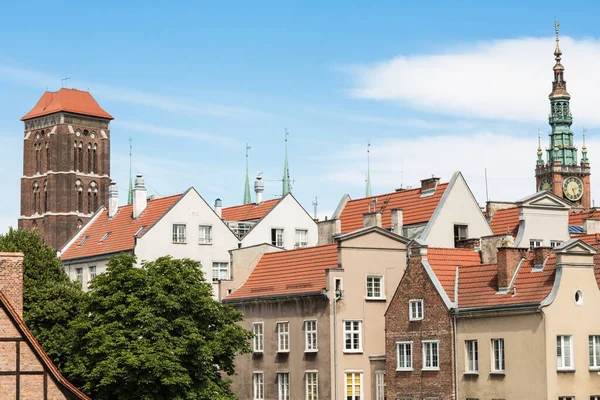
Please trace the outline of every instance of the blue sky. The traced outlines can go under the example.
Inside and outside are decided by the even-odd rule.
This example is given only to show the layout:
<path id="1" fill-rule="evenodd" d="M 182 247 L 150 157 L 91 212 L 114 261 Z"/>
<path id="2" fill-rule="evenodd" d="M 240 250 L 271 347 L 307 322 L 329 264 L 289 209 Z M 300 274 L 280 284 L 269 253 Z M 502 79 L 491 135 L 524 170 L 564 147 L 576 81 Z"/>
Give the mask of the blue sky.
<path id="1" fill-rule="evenodd" d="M 599 6 L 547 1 L 487 3 L 478 2 L 377 2 L 377 6 L 356 2 L 217 2 L 101 2 L 33 2 L 4 4 L 0 29 L 0 191 L 0 233 L 19 216 L 19 182 L 22 171 L 22 117 L 47 89 L 56 91 L 65 75 L 71 78 L 65 86 L 89 91 L 115 119 L 111 127 L 112 175 L 122 189 L 121 200 L 125 200 L 128 175 L 128 138 L 134 139 L 134 171 L 144 174 L 151 193 L 167 195 L 195 186 L 210 204 L 219 196 L 226 207 L 242 202 L 246 143 L 250 143 L 250 180 L 261 170 L 267 183 L 266 199 L 281 193 L 284 127 L 290 131 L 289 152 L 294 194 L 311 213 L 314 196 L 319 197 L 319 216 L 331 213 L 344 193 L 363 197 L 367 141 L 371 142 L 373 193 L 385 193 L 435 174 L 448 181 L 453 171 L 462 170 L 480 203 L 485 202 L 484 168 L 488 171 L 491 199 L 514 200 L 534 192 L 533 172 L 538 129 L 548 132 L 546 120 L 553 62 L 553 16 L 560 18 L 563 58 L 573 107 L 575 139 L 580 142 L 583 124 L 588 128 L 589 156 L 594 167 L 597 129 L 600 119 L 595 111 L 600 43 L 595 37 Z"/>

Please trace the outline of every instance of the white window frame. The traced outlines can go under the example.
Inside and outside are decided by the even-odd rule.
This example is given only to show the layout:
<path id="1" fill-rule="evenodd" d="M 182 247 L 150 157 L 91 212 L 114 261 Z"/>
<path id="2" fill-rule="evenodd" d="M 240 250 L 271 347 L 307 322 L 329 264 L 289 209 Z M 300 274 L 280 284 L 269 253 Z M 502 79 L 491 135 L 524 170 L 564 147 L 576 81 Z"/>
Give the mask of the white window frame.
<path id="1" fill-rule="evenodd" d="M 551 240 L 550 243 L 551 248 L 555 248 L 560 246 L 563 242 L 558 240 Z"/>
<path id="2" fill-rule="evenodd" d="M 435 371 L 439 371 L 439 361 L 440 363 L 439 357 L 440 351 L 439 346 L 440 340 L 422 340 L 422 357 L 423 365 L 422 370 Z M 428 354 L 431 358 L 432 366 L 426 366 L 427 359 Z M 437 360 L 435 367 L 433 364 L 434 358 L 434 354 L 436 362 Z M 435 345 L 435 354 L 433 351 L 433 345 Z"/>
<path id="3" fill-rule="evenodd" d="M 385 295 L 384 276 L 380 274 L 369 274 L 366 276 L 365 285 L 366 283 L 365 291 L 366 295 L 365 298 L 369 300 L 385 300 Z M 375 296 L 375 280 L 378 280 L 379 288 L 379 296 Z M 369 279 L 373 280 L 372 292 L 369 296 Z"/>
<path id="4" fill-rule="evenodd" d="M 413 371 L 413 341 L 400 341 L 396 343 L 396 371 Z M 400 355 L 402 354 L 405 361 L 405 365 L 403 366 L 400 365 Z M 409 348 L 409 352 L 405 351 Z M 402 346 L 402 351 L 400 350 Z"/>
<path id="5" fill-rule="evenodd" d="M 289 321 L 278 321 L 277 324 L 278 349 L 277 352 L 280 353 L 289 353 L 290 349 L 290 325 Z"/>
<path id="6" fill-rule="evenodd" d="M 264 400 L 264 373 L 261 371 L 254 371 L 253 374 L 253 400 Z"/>
<path id="7" fill-rule="evenodd" d="M 83 277 L 83 268 L 81 267 L 77 267 L 79 268 L 75 268 L 76 281 L 80 283 L 83 287 L 84 278 Z"/>
<path id="8" fill-rule="evenodd" d="M 313 353 L 318 351 L 318 325 L 317 320 L 304 320 L 305 338 L 305 353 Z"/>
<path id="9" fill-rule="evenodd" d="M 88 269 L 89 275 L 89 279 L 90 281 L 96 277 L 97 275 L 97 270 L 96 266 L 89 266 Z"/>
<path id="10" fill-rule="evenodd" d="M 505 342 L 503 338 L 495 338 L 491 340 L 492 362 L 491 369 L 492 373 L 503 374 L 505 373 Z"/>
<path id="11" fill-rule="evenodd" d="M 318 372 L 315 370 L 305 371 L 305 394 L 306 392 L 305 399 L 308 400 L 318 400 L 319 396 L 318 395 Z M 314 385 L 314 394 L 312 390 L 311 392 Z"/>
<path id="12" fill-rule="evenodd" d="M 572 335 L 557 335 L 557 342 L 556 346 L 557 350 L 557 370 L 562 371 L 574 371 L 574 361 L 573 344 L 573 340 Z M 566 338 L 568 338 L 569 350 L 569 355 L 568 359 L 569 361 L 568 366 L 566 362 L 567 358 L 565 352 L 566 347 L 565 346 Z M 560 349 L 560 354 L 558 353 Z"/>
<path id="13" fill-rule="evenodd" d="M 589 370 L 600 370 L 600 335 L 589 335 L 588 340 L 589 365 Z"/>
<path id="14" fill-rule="evenodd" d="M 424 300 L 422 299 L 413 299 L 409 300 L 409 321 L 416 321 L 423 320 L 424 316 Z M 417 305 L 416 314 L 413 314 L 413 304 Z M 420 316 L 419 313 L 419 306 L 420 308 Z"/>
<path id="15" fill-rule="evenodd" d="M 559 395 L 558 400 L 575 400 L 575 396 L 560 396 Z"/>
<path id="16" fill-rule="evenodd" d="M 198 242 L 199 244 L 204 245 L 212 244 L 212 225 L 199 225 L 198 228 L 198 235 L 199 233 Z"/>
<path id="17" fill-rule="evenodd" d="M 351 388 L 352 386 L 352 397 L 344 396 L 344 399 L 355 400 L 360 400 L 364 399 L 363 394 L 363 371 L 353 371 L 347 370 L 349 371 L 344 371 L 344 389 L 343 393 L 347 394 L 348 388 L 348 375 L 352 375 L 352 381 Z M 355 393 L 357 385 L 360 393 Z M 354 377 L 358 377 L 358 382 L 357 384 Z"/>
<path id="18" fill-rule="evenodd" d="M 172 226 L 172 242 L 178 244 L 185 244 L 187 241 L 187 229 L 186 224 L 177 223 L 173 223 Z"/>
<path id="19" fill-rule="evenodd" d="M 264 322 L 256 322 L 252 324 L 252 333 L 254 334 L 253 341 L 253 353 L 264 353 Z"/>
<path id="20" fill-rule="evenodd" d="M 301 248 L 308 247 L 308 230 L 306 229 L 295 229 L 295 248 Z M 305 236 L 303 238 L 298 236 L 303 236 L 301 235 Z"/>
<path id="21" fill-rule="evenodd" d="M 381 370 L 375 372 L 375 388 L 376 386 L 375 400 L 385 400 L 386 398 L 386 388 L 385 375 L 386 375 L 385 371 Z"/>
<path id="22" fill-rule="evenodd" d="M 290 400 L 290 372 L 278 372 L 277 375 L 278 398 L 278 400 Z"/>
<path id="23" fill-rule="evenodd" d="M 529 245 L 530 249 L 533 249 L 538 247 L 542 247 L 543 241 L 544 240 L 538 239 L 530 239 L 530 243 Z"/>
<path id="24" fill-rule="evenodd" d="M 465 363 L 465 374 L 479 374 L 478 364 L 479 360 L 478 353 L 478 340 L 465 340 L 465 354 L 466 358 Z"/>
<path id="25" fill-rule="evenodd" d="M 271 233 L 271 244 L 274 246 L 282 248 L 284 247 L 284 229 L 282 228 L 272 228 Z M 273 242 L 273 231 L 275 231 L 275 239 Z"/>
<path id="26" fill-rule="evenodd" d="M 343 323 L 344 353 L 363 353 L 362 334 L 362 320 L 343 320 L 342 323 Z M 347 339 L 350 334 L 351 343 L 354 343 L 354 335 L 358 335 L 358 348 L 354 348 L 354 345 L 352 344 L 351 348 L 347 348 Z M 347 329 L 347 323 L 350 323 L 351 325 L 350 329 Z M 357 323 L 358 328 L 359 329 L 355 328 Z"/>
<path id="27" fill-rule="evenodd" d="M 228 262 L 224 262 L 214 261 L 212 264 L 212 280 L 213 282 L 217 282 L 223 280 L 231 280 L 231 274 L 230 265 Z M 225 277 L 220 276 L 223 271 L 227 272 Z M 222 267 L 225 265 L 225 268 Z"/>

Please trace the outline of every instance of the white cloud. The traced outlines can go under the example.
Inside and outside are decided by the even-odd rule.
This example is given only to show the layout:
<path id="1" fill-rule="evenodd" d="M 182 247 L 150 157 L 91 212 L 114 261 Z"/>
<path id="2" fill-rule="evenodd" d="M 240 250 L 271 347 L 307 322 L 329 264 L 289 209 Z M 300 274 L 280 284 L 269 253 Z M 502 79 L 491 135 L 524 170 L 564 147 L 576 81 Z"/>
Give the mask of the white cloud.
<path id="1" fill-rule="evenodd" d="M 213 143 L 225 146 L 236 145 L 240 144 L 236 140 L 226 137 L 189 130 L 168 127 L 131 121 L 120 121 L 115 120 L 112 124 L 117 126 L 121 131 L 126 130 L 130 130 L 149 134 L 190 139 L 200 141 Z"/>
<path id="2" fill-rule="evenodd" d="M 463 117 L 479 117 L 503 120 L 524 121 L 543 121 L 550 110 L 547 96 L 551 91 L 554 43 L 553 38 L 522 38 L 518 39 L 490 41 L 444 53 L 405 56 L 401 55 L 392 59 L 371 64 L 352 66 L 344 69 L 352 76 L 354 87 L 350 90 L 351 95 L 359 98 L 400 102 L 420 110 Z M 573 97 L 572 103 L 573 115 L 577 122 L 592 125 L 600 125 L 600 113 L 596 111 L 597 89 L 600 85 L 600 77 L 596 67 L 600 62 L 600 40 L 574 40 L 564 36 L 560 42 L 563 53 L 562 62 L 566 69 L 565 74 L 568 90 Z"/>

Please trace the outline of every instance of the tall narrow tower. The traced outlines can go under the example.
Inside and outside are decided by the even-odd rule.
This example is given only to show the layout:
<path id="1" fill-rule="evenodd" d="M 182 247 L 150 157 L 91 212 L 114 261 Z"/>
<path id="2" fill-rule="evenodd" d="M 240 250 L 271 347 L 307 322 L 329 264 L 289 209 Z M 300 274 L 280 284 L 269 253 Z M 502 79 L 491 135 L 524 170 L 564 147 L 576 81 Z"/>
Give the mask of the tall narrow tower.
<path id="1" fill-rule="evenodd" d="M 21 211 L 18 223 L 19 228 L 38 229 L 45 242 L 58 250 L 92 215 L 100 206 L 108 204 L 108 189 L 110 182 L 110 121 L 114 118 L 101 108 L 89 92 L 63 88 L 56 92 L 45 92 L 34 108 L 21 119 L 24 123 L 24 139 L 23 176 L 21 180 Z"/>
<path id="2" fill-rule="evenodd" d="M 571 201 L 577 207 L 589 208 L 591 204 L 590 181 L 590 167 L 587 155 L 587 150 L 584 145 L 581 163 L 577 162 L 577 148 L 574 144 L 571 128 L 573 120 L 570 108 L 570 95 L 567 91 L 564 75 L 565 68 L 561 63 L 562 53 L 559 42 L 559 23 L 555 21 L 556 40 L 554 74 L 554 80 L 552 84 L 552 91 L 549 96 L 551 108 L 549 118 L 551 129 L 549 136 L 549 146 L 546 150 L 547 163 L 543 163 L 541 146 L 538 146 L 538 157 L 536 168 L 536 187 L 538 191 L 545 190 L 550 190 L 554 193 Z"/>
<path id="3" fill-rule="evenodd" d="M 288 155 L 287 148 L 288 136 L 289 134 L 286 128 L 285 131 L 285 150 L 284 169 L 284 173 L 282 181 L 282 196 L 284 196 L 291 192 L 290 177 L 288 161 Z"/>

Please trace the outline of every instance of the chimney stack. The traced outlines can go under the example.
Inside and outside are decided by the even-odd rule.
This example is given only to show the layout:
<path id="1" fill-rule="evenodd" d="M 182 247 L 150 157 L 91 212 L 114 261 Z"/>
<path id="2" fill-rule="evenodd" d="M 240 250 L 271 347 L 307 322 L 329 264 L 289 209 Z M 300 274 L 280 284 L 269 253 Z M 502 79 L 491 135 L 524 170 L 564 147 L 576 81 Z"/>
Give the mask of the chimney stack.
<path id="1" fill-rule="evenodd" d="M 510 284 L 515 273 L 521 261 L 525 256 L 528 249 L 511 247 L 499 247 L 497 255 L 497 272 L 498 290 L 509 289 Z"/>
<path id="2" fill-rule="evenodd" d="M 147 205 L 147 192 L 142 175 L 143 174 L 137 174 L 133 191 L 133 219 L 137 219 L 139 216 L 145 209 Z"/>
<path id="3" fill-rule="evenodd" d="M 378 211 L 374 212 L 367 213 L 363 215 L 364 227 L 367 228 L 365 227 L 375 226 L 382 227 L 382 217 L 381 212 Z"/>
<path id="4" fill-rule="evenodd" d="M 431 178 L 428 178 L 421 180 L 421 194 L 428 192 L 435 192 L 435 190 L 441 178 L 432 176 Z"/>
<path id="5" fill-rule="evenodd" d="M 23 317 L 23 253 L 4 253 L 0 252 L 0 291 L 15 310 L 20 317 Z"/>
<path id="6" fill-rule="evenodd" d="M 328 220 L 326 216 L 324 221 L 317 222 L 318 236 L 318 246 L 323 245 L 336 243 L 335 242 L 334 236 L 341 234 L 341 221 L 337 218 L 332 219 Z"/>
<path id="7" fill-rule="evenodd" d="M 108 209 L 108 217 L 111 218 L 115 216 L 117 212 L 118 208 L 118 189 L 115 182 L 114 181 L 110 183 L 108 191 L 109 202 Z"/>
<path id="8" fill-rule="evenodd" d="M 262 180 L 262 174 L 260 171 L 257 175 L 254 185 L 254 188 L 256 196 L 256 204 L 261 204 L 262 202 L 262 196 L 264 189 L 264 183 Z"/>
<path id="9" fill-rule="evenodd" d="M 552 252 L 552 248 L 550 247 L 535 247 L 533 251 L 534 251 L 534 261 L 533 263 L 534 267 L 541 267 L 545 264 L 544 263 L 547 258 Z"/>
<path id="10" fill-rule="evenodd" d="M 217 198 L 215 201 L 214 210 L 216 214 L 217 214 L 219 218 L 222 218 L 222 202 L 220 198 Z"/>
<path id="11" fill-rule="evenodd" d="M 402 235 L 403 219 L 403 214 L 402 209 L 398 208 L 396 208 L 391 210 L 392 232 L 398 235 Z"/>

